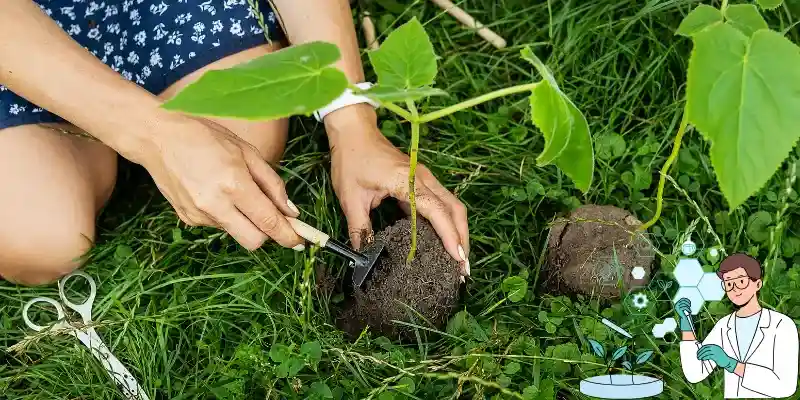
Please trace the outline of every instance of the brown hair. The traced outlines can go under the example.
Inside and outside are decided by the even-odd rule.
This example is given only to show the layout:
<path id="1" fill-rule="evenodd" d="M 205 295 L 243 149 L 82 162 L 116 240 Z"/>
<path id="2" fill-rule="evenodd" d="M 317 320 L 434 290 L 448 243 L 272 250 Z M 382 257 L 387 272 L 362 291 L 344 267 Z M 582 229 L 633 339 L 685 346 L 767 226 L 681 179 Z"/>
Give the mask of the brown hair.
<path id="1" fill-rule="evenodd" d="M 762 270 L 760 262 L 754 258 L 744 253 L 736 253 L 725 258 L 720 264 L 717 274 L 720 279 L 723 279 L 723 274 L 739 268 L 743 268 L 750 279 L 754 281 L 762 278 Z"/>

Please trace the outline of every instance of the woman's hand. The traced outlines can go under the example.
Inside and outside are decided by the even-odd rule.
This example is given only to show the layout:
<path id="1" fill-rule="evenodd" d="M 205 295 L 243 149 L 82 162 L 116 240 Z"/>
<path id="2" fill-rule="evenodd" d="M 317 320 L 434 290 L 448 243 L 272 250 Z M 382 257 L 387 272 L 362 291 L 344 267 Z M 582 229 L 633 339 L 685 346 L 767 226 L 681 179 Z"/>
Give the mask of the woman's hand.
<path id="1" fill-rule="evenodd" d="M 351 241 L 355 247 L 360 244 L 362 232 L 371 232 L 370 210 L 379 205 L 384 198 L 393 197 L 400 201 L 408 212 L 408 176 L 410 165 L 409 157 L 398 149 L 378 130 L 373 111 L 360 105 L 339 110 L 326 117 L 326 125 L 331 143 L 333 185 L 347 219 Z M 424 165 L 417 164 L 415 184 L 417 211 L 431 222 L 449 254 L 463 265 L 463 274 L 469 276 L 469 241 L 466 208 L 454 195 L 444 188 Z"/>
<path id="2" fill-rule="evenodd" d="M 144 166 L 152 176 L 159 189 L 175 209 L 181 220 L 192 226 L 210 226 L 222 228 L 243 246 L 250 250 L 258 249 L 268 237 L 285 247 L 296 248 L 304 242 L 293 230 L 284 216 L 297 217 L 299 213 L 295 205 L 289 201 L 282 179 L 260 156 L 255 148 L 226 129 L 207 120 L 177 115 L 164 124 L 159 124 L 158 131 L 149 136 L 144 149 L 138 151 L 134 161 Z"/>

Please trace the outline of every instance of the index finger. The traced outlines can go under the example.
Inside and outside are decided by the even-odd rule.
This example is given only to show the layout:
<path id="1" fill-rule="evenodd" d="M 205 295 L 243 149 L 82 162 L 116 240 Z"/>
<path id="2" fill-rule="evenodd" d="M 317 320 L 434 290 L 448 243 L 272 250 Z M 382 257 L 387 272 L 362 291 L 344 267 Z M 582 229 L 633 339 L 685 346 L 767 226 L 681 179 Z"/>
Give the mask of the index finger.
<path id="1" fill-rule="evenodd" d="M 260 230 L 265 234 L 283 247 L 292 248 L 299 248 L 305 242 L 292 228 L 284 215 L 261 190 L 252 178 L 244 181 L 234 197 L 233 202 L 236 208 L 240 211 Z"/>

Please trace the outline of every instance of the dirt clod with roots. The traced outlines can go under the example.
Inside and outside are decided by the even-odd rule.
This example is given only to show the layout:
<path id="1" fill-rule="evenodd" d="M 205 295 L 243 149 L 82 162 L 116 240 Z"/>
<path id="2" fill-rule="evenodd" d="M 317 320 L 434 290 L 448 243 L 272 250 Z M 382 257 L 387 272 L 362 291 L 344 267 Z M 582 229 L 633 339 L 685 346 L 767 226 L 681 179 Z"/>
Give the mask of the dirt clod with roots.
<path id="1" fill-rule="evenodd" d="M 460 284 L 460 265 L 446 251 L 440 239 L 429 222 L 418 216 L 417 248 L 416 255 L 409 266 L 406 262 L 411 243 L 410 218 L 403 219 L 376 234 L 374 239 L 386 241 L 385 251 L 378 260 L 371 274 L 361 288 L 356 289 L 337 319 L 337 325 L 351 336 L 358 336 L 364 328 L 369 326 L 371 331 L 390 337 L 411 337 L 415 329 L 393 321 L 400 321 L 429 328 L 443 328 L 458 303 Z"/>
<path id="2" fill-rule="evenodd" d="M 650 280 L 655 253 L 650 243 L 642 233 L 636 230 L 642 223 L 626 210 L 611 206 L 585 205 L 576 209 L 564 220 L 557 223 L 551 228 L 548 239 L 548 250 L 546 274 L 546 286 L 557 292 L 577 293 L 604 299 L 617 299 L 629 292 L 646 285 Z M 645 273 L 641 279 L 634 278 L 632 271 L 637 267 L 643 268 Z"/>

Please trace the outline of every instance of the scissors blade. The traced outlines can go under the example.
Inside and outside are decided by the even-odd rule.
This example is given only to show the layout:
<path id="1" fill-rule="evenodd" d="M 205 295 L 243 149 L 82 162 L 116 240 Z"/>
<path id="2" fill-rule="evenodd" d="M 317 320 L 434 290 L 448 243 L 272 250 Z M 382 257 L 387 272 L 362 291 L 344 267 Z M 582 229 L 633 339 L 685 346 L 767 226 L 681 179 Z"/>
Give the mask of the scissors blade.
<path id="1" fill-rule="evenodd" d="M 78 337 L 81 342 L 88 347 L 93 355 L 103 366 L 127 399 L 130 400 L 149 400 L 149 398 L 134 377 L 128 370 L 111 352 L 93 328 L 89 327 L 85 331 L 79 331 Z"/>

